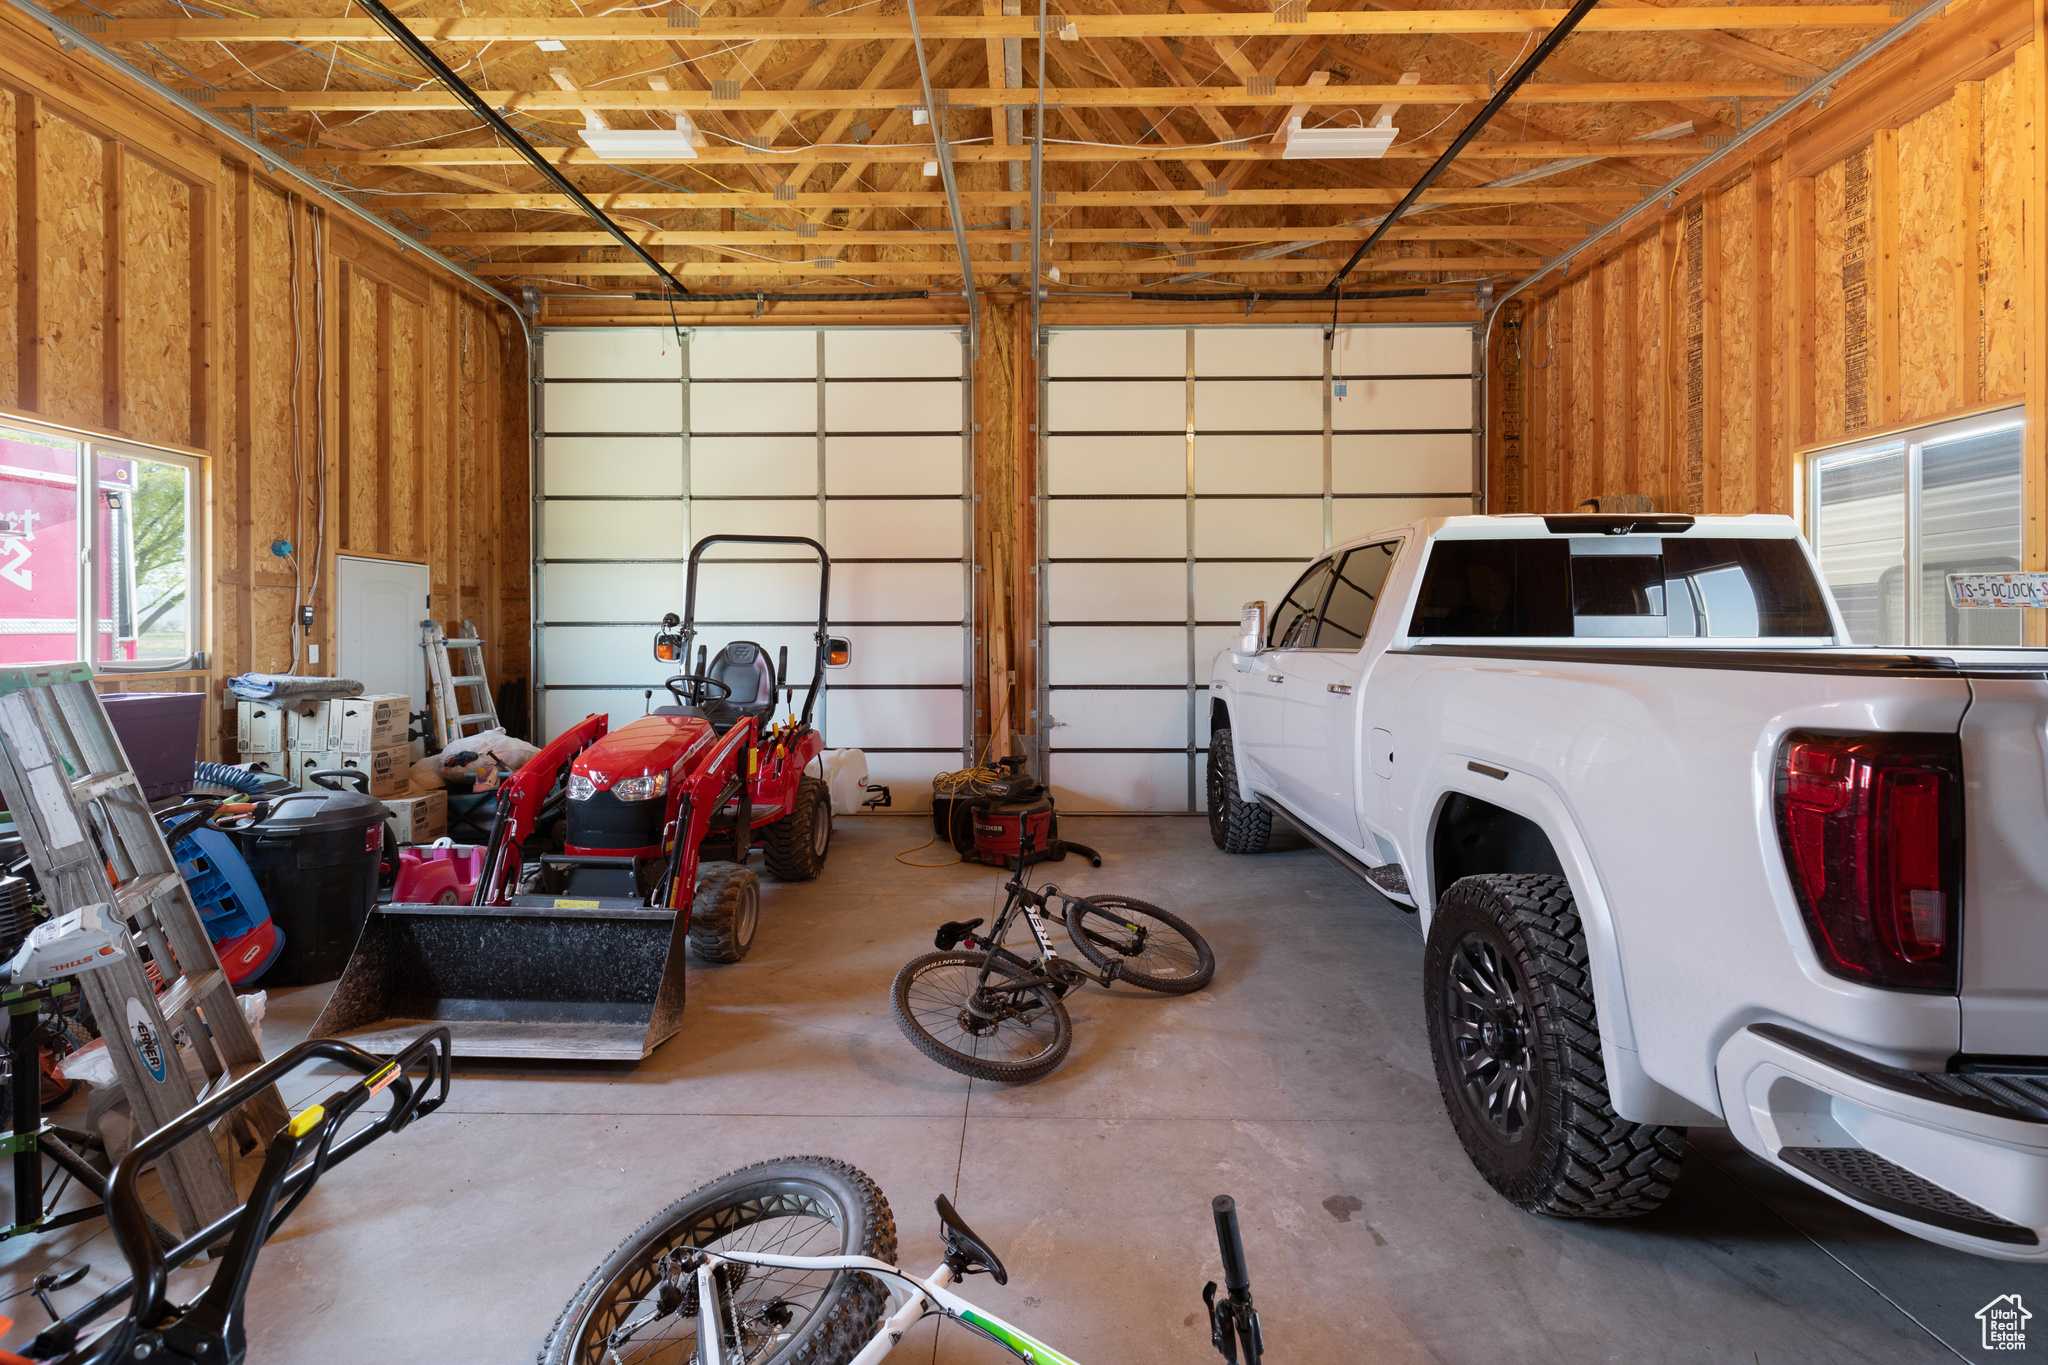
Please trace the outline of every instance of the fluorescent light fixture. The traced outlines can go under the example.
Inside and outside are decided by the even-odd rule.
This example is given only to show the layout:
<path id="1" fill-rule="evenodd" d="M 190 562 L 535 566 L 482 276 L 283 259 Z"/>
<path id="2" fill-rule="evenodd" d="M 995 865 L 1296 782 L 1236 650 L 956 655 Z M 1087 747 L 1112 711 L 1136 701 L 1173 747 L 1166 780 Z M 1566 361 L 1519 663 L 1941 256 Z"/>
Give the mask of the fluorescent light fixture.
<path id="1" fill-rule="evenodd" d="M 1301 116 L 1289 120 L 1281 159 L 1376 159 L 1382 157 L 1397 137 L 1400 130 L 1390 126 L 1327 126 L 1311 129 L 1303 127 Z"/>
<path id="2" fill-rule="evenodd" d="M 696 159 L 695 126 L 687 114 L 678 114 L 675 120 L 675 129 L 613 129 L 587 127 L 580 132 L 586 144 L 603 160 Z"/>
<path id="3" fill-rule="evenodd" d="M 536 40 L 536 47 L 540 50 L 548 52 L 561 52 L 566 50 L 566 44 L 560 40 L 552 39 Z"/>

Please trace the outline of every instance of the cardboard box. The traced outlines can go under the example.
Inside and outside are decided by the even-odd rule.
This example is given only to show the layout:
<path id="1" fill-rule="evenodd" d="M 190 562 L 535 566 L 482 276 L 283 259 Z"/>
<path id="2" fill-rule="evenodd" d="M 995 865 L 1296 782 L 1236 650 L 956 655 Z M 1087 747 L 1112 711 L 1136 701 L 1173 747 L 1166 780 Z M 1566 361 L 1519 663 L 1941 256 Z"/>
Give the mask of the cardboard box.
<path id="1" fill-rule="evenodd" d="M 333 746 L 328 736 L 333 721 L 331 713 L 340 703 L 331 700 L 301 701 L 288 707 L 285 714 L 285 747 L 290 750 L 323 751 Z"/>
<path id="2" fill-rule="evenodd" d="M 407 792 L 412 761 L 410 743 L 390 746 L 368 753 L 329 751 L 323 754 L 306 756 L 310 770 L 325 769 L 359 770 L 369 774 L 369 794 L 381 800 Z"/>
<path id="3" fill-rule="evenodd" d="M 328 750 L 355 754 L 374 754 L 392 747 L 409 745 L 410 697 L 405 694 L 372 694 L 331 703 Z"/>
<path id="4" fill-rule="evenodd" d="M 244 761 L 250 761 L 253 755 L 276 753 L 285 749 L 285 727 L 282 708 L 270 702 L 237 700 L 237 743 Z"/>
<path id="5" fill-rule="evenodd" d="M 283 751 L 261 751 L 251 752 L 245 749 L 241 754 L 241 762 L 254 765 L 260 764 L 264 772 L 296 781 L 291 774 L 288 760 L 292 756 Z"/>
<path id="6" fill-rule="evenodd" d="M 403 844 L 426 844 L 447 834 L 447 793 L 441 789 L 420 790 L 408 788 L 399 795 L 381 798 L 395 823 L 399 842 Z"/>

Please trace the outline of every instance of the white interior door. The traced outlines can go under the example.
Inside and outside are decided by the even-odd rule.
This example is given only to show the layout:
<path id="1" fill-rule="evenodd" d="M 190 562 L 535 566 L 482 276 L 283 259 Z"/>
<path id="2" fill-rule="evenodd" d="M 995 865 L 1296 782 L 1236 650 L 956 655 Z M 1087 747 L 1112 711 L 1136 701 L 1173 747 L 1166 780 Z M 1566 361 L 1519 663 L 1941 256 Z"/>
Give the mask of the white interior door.
<path id="1" fill-rule="evenodd" d="M 1278 601 L 1309 561 L 1330 545 L 1419 518 L 1471 512 L 1476 486 L 1471 327 L 1342 327 L 1329 337 L 1321 327 L 1074 329 L 1049 333 L 1042 396 L 1042 725 L 1050 777 L 1064 810 L 1195 811 L 1203 809 L 1209 661 L 1235 631 L 1244 600 Z"/>
<path id="2" fill-rule="evenodd" d="M 411 697 L 410 710 L 416 713 L 427 711 L 426 671 L 422 642 L 422 623 L 431 615 L 429 567 L 425 564 L 337 555 L 336 594 L 336 676 L 358 680 L 367 694 L 403 693 Z"/>

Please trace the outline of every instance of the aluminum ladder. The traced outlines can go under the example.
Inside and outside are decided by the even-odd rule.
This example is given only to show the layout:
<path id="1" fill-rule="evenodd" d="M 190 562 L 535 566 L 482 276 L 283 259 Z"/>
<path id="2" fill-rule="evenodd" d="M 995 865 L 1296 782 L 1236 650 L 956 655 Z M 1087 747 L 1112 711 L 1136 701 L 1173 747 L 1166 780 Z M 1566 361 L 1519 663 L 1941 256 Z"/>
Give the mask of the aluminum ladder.
<path id="1" fill-rule="evenodd" d="M 160 996 L 138 952 L 76 978 L 108 1045 L 114 1068 L 142 1132 L 151 1132 L 192 1107 L 200 1096 L 263 1061 L 262 1054 L 93 682 L 88 664 L 0 669 L 0 793 L 12 813 L 49 909 L 58 913 L 98 903 L 112 908 L 164 986 Z M 237 1207 L 234 1181 L 213 1141 L 188 1141 L 173 1149 L 157 1166 L 181 1232 L 188 1237 Z M 237 1117 L 265 1140 L 288 1122 L 288 1111 L 273 1087 L 243 1106 Z M 182 1030 L 209 1080 L 196 1092 L 173 1039 Z"/>
<path id="2" fill-rule="evenodd" d="M 468 735 L 501 727 L 486 674 L 480 637 L 472 620 L 461 621 L 462 638 L 447 638 L 439 622 L 430 618 L 421 623 L 433 712 L 434 736 L 437 748 L 443 749 Z M 463 688 L 471 691 L 473 700 L 466 704 L 460 695 Z M 464 710 L 465 705 L 473 705 L 478 709 Z"/>

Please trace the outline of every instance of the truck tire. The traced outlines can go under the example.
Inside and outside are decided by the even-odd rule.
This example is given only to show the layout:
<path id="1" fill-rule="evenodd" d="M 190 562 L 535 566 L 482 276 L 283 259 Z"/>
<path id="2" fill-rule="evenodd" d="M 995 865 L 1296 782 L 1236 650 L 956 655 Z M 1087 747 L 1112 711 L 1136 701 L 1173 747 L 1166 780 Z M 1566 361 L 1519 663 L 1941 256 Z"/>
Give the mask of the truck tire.
<path id="1" fill-rule="evenodd" d="M 770 874 L 781 881 L 807 881 L 819 876 L 829 851 L 833 817 L 828 786 L 817 777 L 801 777 L 794 796 L 794 808 L 762 831 L 765 865 Z"/>
<path id="2" fill-rule="evenodd" d="M 1563 877 L 1527 873 L 1463 877 L 1444 893 L 1429 929 L 1424 962 L 1425 1008 L 1438 1084 L 1455 1130 L 1475 1167 L 1502 1196 L 1527 1211 L 1565 1218 L 1631 1218 L 1654 1210 L 1670 1195 L 1679 1173 L 1686 1129 L 1627 1121 L 1616 1114 L 1608 1096 L 1584 934 L 1570 887 Z"/>
<path id="3" fill-rule="evenodd" d="M 567 1304 L 538 1355 L 539 1365 L 581 1365 L 594 1360 L 695 1360 L 696 1287 L 684 1286 L 675 1307 L 657 1317 L 647 1310 L 659 1296 L 662 1256 L 680 1247 L 707 1246 L 761 1251 L 789 1249 L 807 1255 L 863 1255 L 893 1264 L 897 1257 L 897 1231 L 887 1200 L 873 1180 L 851 1165 L 821 1156 L 789 1156 L 734 1171 L 684 1196 L 633 1233 L 601 1263 Z M 743 1339 L 739 1353 L 755 1365 L 841 1365 L 868 1343 L 882 1319 L 889 1297 L 882 1281 L 851 1269 L 805 1275 L 751 1267 L 736 1291 L 742 1311 L 785 1297 L 802 1316 L 781 1334 Z M 637 1318 L 644 1324 L 620 1355 L 606 1350 L 607 1336 Z"/>
<path id="4" fill-rule="evenodd" d="M 728 862 L 713 862 L 704 866 L 693 901 L 688 936 L 689 946 L 702 961 L 725 964 L 740 962 L 750 949 L 758 926 L 761 887 L 757 875 L 750 869 Z"/>
<path id="5" fill-rule="evenodd" d="M 1241 800 L 1235 763 L 1233 733 L 1228 727 L 1213 731 L 1210 739 L 1207 784 L 1208 821 L 1212 839 L 1217 847 L 1232 854 L 1251 854 L 1265 852 L 1270 837 L 1272 813 L 1256 801 L 1248 802 Z"/>

